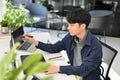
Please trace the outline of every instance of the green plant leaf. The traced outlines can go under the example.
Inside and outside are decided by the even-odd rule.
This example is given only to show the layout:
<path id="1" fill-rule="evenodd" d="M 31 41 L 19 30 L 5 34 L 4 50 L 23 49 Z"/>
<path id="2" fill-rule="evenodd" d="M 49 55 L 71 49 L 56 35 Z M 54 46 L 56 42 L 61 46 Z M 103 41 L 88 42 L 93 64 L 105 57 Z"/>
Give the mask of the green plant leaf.
<path id="1" fill-rule="evenodd" d="M 21 43 L 16 43 L 14 47 L 8 52 L 0 62 L 0 76 L 4 75 L 7 71 L 9 67 L 9 66 L 14 60 L 16 56 L 15 48 L 19 46 L 20 44 Z"/>
<path id="2" fill-rule="evenodd" d="M 35 63 L 30 66 L 29 67 L 26 71 L 27 76 L 28 75 L 32 75 L 36 73 L 38 73 L 45 72 L 48 68 L 50 65 L 50 63 L 41 62 L 37 62 Z"/>
<path id="3" fill-rule="evenodd" d="M 41 55 L 43 54 L 38 53 L 34 53 L 27 57 L 23 62 L 23 64 L 19 65 L 16 69 L 14 66 L 11 70 L 9 67 L 9 65 L 11 65 L 14 61 L 16 57 L 16 54 L 17 56 L 15 49 L 16 51 L 16 46 L 17 48 L 20 44 L 21 43 L 16 43 L 14 47 L 13 45 L 13 49 L 12 47 L 11 49 L 3 58 L 0 62 L 0 80 L 18 80 L 18 78 L 20 74 L 23 70 L 26 70 L 27 72 L 27 74 L 23 75 L 25 76 L 22 76 L 21 80 L 27 80 L 28 77 L 34 74 L 46 71 L 48 68 L 50 64 L 51 63 L 40 62 L 43 56 Z M 46 77 L 48 78 L 42 79 L 45 80 L 54 80 L 50 77 Z"/>
<path id="4" fill-rule="evenodd" d="M 38 53 L 35 53 L 30 55 L 24 60 L 22 65 L 23 69 L 26 69 L 27 68 L 35 62 L 39 62 L 40 60 L 41 58 L 42 60 L 42 54 Z"/>
<path id="5" fill-rule="evenodd" d="M 17 29 L 18 27 L 23 26 L 27 24 L 32 24 L 37 21 L 34 21 L 31 17 L 31 19 L 26 17 L 27 13 L 27 12 L 24 6 L 21 5 L 19 8 L 20 9 L 15 9 L 13 5 L 9 2 L 7 2 L 6 5 L 7 11 L 4 15 L 3 20 L 5 20 L 9 23 L 6 25 L 10 25 L 8 26 L 11 31 L 13 31 Z"/>
<path id="6" fill-rule="evenodd" d="M 54 76 L 49 76 L 47 77 L 41 80 L 54 80 L 53 77 Z"/>
<path id="7" fill-rule="evenodd" d="M 7 27 L 8 25 L 8 21 L 6 20 L 2 20 L 0 23 L 1 26 L 3 27 Z"/>
<path id="8" fill-rule="evenodd" d="M 23 69 L 22 70 L 22 66 L 21 66 L 17 68 L 14 68 L 14 69 L 10 71 L 5 75 L 7 79 L 12 80 L 16 80 L 18 77 L 20 73 Z"/>

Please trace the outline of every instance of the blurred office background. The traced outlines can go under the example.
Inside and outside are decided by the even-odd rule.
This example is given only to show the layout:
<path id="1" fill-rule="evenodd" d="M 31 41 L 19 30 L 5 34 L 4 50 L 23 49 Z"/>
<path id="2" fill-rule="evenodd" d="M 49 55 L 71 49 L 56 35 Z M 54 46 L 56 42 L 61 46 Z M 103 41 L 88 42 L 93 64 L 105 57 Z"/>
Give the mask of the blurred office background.
<path id="1" fill-rule="evenodd" d="M 119 45 L 120 37 L 120 0 L 56 0 L 56 3 L 55 0 L 12 0 L 12 4 L 16 7 L 17 7 L 21 4 L 24 5 L 28 3 L 35 3 L 40 5 L 44 5 L 48 10 L 48 19 L 46 20 L 46 24 L 42 28 L 52 30 L 63 31 L 67 31 L 67 23 L 65 19 L 66 15 L 68 11 L 73 9 L 76 8 L 83 8 L 87 10 L 91 13 L 92 17 L 92 20 L 90 25 L 89 28 L 93 33 L 93 34 L 103 36 L 102 39 L 106 37 L 105 42 L 109 44 L 118 50 L 118 52 L 117 56 L 114 61 L 112 67 L 119 76 L 120 76 L 120 69 L 119 71 L 120 63 L 119 65 L 120 59 L 120 49 Z M 1 20 L 3 15 L 5 11 L 5 6 L 0 4 L 0 20 Z M 31 26 L 37 28 L 41 28 L 40 23 L 36 25 Z M 42 1 L 46 1 L 46 4 L 41 2 Z M 1 4 L 3 0 L 0 0 L 0 2 Z M 26 26 L 29 27 L 29 25 Z M 49 4 L 49 8 L 48 6 Z"/>

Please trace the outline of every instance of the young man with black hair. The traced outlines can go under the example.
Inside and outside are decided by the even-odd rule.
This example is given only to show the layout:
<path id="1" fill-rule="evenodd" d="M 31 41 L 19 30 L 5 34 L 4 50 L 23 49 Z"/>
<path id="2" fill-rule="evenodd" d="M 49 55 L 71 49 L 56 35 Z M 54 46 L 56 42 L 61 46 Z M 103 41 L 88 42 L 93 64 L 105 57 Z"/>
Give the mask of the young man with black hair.
<path id="1" fill-rule="evenodd" d="M 71 65 L 67 66 L 59 66 L 51 65 L 46 73 L 46 74 L 57 73 L 62 73 L 70 75 L 75 75 L 83 78 L 82 79 L 83 80 L 100 80 L 100 74 L 101 72 L 99 67 L 100 67 L 102 60 L 102 49 L 101 45 L 99 41 L 88 29 L 89 24 L 91 20 L 91 17 L 89 13 L 83 9 L 79 8 L 77 9 L 75 9 L 69 12 L 66 18 L 68 22 L 68 29 L 69 33 L 60 41 L 59 41 L 54 44 L 48 44 L 38 41 L 33 38 L 29 38 L 30 34 L 24 34 L 23 36 L 25 41 L 29 41 L 35 44 L 37 48 L 41 49 L 50 53 L 56 53 L 62 51 L 62 50 L 66 50 L 67 55 L 69 59 Z M 82 80 L 81 79 L 77 79 L 80 80 Z"/>

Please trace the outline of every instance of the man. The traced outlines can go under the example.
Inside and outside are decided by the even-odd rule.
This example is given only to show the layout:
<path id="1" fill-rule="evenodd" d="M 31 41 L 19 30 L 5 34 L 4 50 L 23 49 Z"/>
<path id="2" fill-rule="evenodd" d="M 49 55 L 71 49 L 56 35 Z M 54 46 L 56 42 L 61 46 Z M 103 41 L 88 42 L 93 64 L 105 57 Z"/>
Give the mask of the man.
<path id="1" fill-rule="evenodd" d="M 78 8 L 68 13 L 67 17 L 66 17 L 69 24 L 68 25 L 68 29 L 69 33 L 60 41 L 59 41 L 54 44 L 46 44 L 36 40 L 32 38 L 27 37 L 32 35 L 28 34 L 24 34 L 24 40 L 30 41 L 31 42 L 35 44 L 37 48 L 41 49 L 50 53 L 55 53 L 59 52 L 63 50 L 66 50 L 67 54 L 68 57 L 71 65 L 69 66 L 57 66 L 51 65 L 46 73 L 46 74 L 57 73 L 64 73 L 70 75 L 74 75 L 82 77 L 82 80 L 100 80 L 100 68 L 99 68 L 101 64 L 102 60 L 102 50 L 101 45 L 98 39 L 94 36 L 91 33 L 88 29 L 88 26 L 90 22 L 91 18 L 90 14 L 86 11 L 80 8 Z"/>

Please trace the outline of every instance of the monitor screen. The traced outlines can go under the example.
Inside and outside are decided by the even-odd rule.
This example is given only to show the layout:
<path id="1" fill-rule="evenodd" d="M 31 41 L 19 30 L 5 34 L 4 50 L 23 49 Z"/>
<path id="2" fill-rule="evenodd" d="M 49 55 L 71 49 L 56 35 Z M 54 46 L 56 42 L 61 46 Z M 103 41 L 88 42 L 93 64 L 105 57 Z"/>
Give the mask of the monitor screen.
<path id="1" fill-rule="evenodd" d="M 19 28 L 12 32 L 11 34 L 14 40 L 14 42 L 19 42 L 23 43 L 22 36 L 24 33 L 23 27 L 19 27 Z"/>

